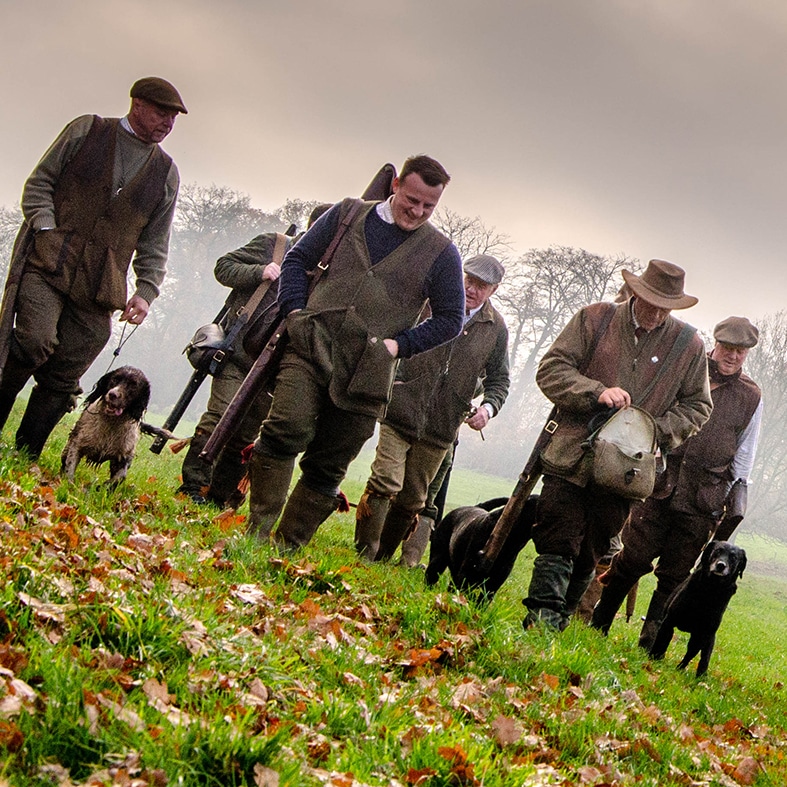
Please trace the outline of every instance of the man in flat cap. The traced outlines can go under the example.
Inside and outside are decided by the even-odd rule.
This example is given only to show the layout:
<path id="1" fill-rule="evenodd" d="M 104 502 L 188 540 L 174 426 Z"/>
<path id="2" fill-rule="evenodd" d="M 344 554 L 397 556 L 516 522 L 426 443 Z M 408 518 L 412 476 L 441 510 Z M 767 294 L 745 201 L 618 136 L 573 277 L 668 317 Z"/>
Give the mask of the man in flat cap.
<path id="1" fill-rule="evenodd" d="M 356 550 L 368 561 L 390 559 L 403 539 L 410 535 L 403 546 L 403 562 L 411 566 L 417 564 L 424 552 L 434 525 L 434 511 L 425 507 L 430 485 L 452 447 L 462 422 L 480 432 L 504 405 L 509 389 L 509 364 L 507 352 L 507 329 L 503 318 L 489 300 L 503 278 L 505 268 L 491 255 L 478 255 L 464 262 L 465 313 L 463 330 L 451 342 L 400 363 L 386 415 L 381 421 L 379 439 L 370 477 L 357 508 L 355 538 Z M 480 406 L 474 409 L 471 401 L 477 395 L 483 396 Z"/>
<path id="2" fill-rule="evenodd" d="M 621 530 L 630 512 L 631 500 L 593 481 L 593 457 L 586 449 L 590 421 L 603 413 L 635 404 L 655 418 L 657 443 L 664 455 L 672 452 L 688 438 L 697 433 L 711 413 L 712 408 L 704 346 L 694 329 L 671 316 L 671 310 L 689 308 L 698 300 L 684 293 L 684 270 L 668 261 L 651 260 L 642 276 L 623 270 L 624 281 L 632 295 L 619 303 L 597 303 L 582 308 L 571 319 L 539 363 L 536 379 L 540 389 L 558 407 L 557 427 L 548 446 L 540 453 L 544 476 L 532 538 L 537 552 L 525 605 L 529 610 L 524 622 L 525 629 L 537 623 L 556 629 L 564 629 L 593 577 L 596 563 L 608 550 L 611 539 Z"/>
<path id="3" fill-rule="evenodd" d="M 170 233 L 179 185 L 178 168 L 158 144 L 171 132 L 176 116 L 187 111 L 175 87 L 157 76 L 139 79 L 131 88 L 131 106 L 127 117 L 106 119 L 95 115 L 80 116 L 67 125 L 50 147 L 25 183 L 21 204 L 24 219 L 16 240 L 0 313 L 0 429 L 5 424 L 16 397 L 31 376 L 36 381 L 16 436 L 16 445 L 36 460 L 52 430 L 81 392 L 80 379 L 110 338 L 112 311 L 121 310 L 120 319 L 137 326 L 145 319 L 151 302 L 158 295 L 165 273 Z M 129 299 L 125 280 L 133 257 L 136 289 Z"/>
<path id="4" fill-rule="evenodd" d="M 653 561 L 659 559 L 655 571 L 657 582 L 641 632 L 639 644 L 647 650 L 652 645 L 664 614 L 666 602 L 672 590 L 686 578 L 710 536 L 726 541 L 743 518 L 747 486 L 754 462 L 762 414 L 761 389 L 741 370 L 748 353 L 758 340 L 758 329 L 744 317 L 728 317 L 714 328 L 715 345 L 707 357 L 714 411 L 700 431 L 667 456 L 666 469 L 658 478 L 653 494 L 648 500 L 636 504 L 622 532 L 623 549 L 613 558 L 609 571 L 599 579 L 604 588 L 593 614 L 592 625 L 607 633 L 623 599 L 639 578 L 653 569 Z"/>

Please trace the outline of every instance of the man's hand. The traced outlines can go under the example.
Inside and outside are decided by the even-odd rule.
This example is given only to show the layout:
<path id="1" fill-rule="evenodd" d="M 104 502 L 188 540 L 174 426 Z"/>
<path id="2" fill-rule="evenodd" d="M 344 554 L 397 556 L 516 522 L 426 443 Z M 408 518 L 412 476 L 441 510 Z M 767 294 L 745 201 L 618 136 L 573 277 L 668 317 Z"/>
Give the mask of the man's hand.
<path id="1" fill-rule="evenodd" d="M 397 342 L 393 339 L 384 339 L 383 342 L 385 346 L 389 352 L 394 358 L 398 357 L 399 348 Z"/>
<path id="2" fill-rule="evenodd" d="M 598 403 L 610 408 L 628 408 L 631 404 L 631 397 L 629 393 L 623 389 L 618 387 L 612 387 L 604 390 L 598 398 Z"/>
<path id="3" fill-rule="evenodd" d="M 124 310 L 119 317 L 120 321 L 127 321 L 131 324 L 138 325 L 144 321 L 149 311 L 149 305 L 141 296 L 134 295 L 128 301 Z"/>
<path id="4" fill-rule="evenodd" d="M 279 278 L 281 271 L 280 265 L 274 262 L 272 262 L 265 266 L 263 273 L 263 280 L 275 281 Z"/>
<path id="5" fill-rule="evenodd" d="M 489 413 L 486 407 L 482 406 L 476 409 L 474 413 L 469 416 L 465 421 L 471 428 L 477 431 L 482 431 L 488 423 L 490 419 Z"/>

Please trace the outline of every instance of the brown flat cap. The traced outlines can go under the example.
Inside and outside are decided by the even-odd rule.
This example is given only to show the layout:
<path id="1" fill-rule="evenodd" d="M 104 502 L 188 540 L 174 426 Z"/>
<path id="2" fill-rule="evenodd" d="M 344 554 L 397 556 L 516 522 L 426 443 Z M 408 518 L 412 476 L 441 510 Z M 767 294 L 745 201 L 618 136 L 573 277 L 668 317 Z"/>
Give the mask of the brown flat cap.
<path id="1" fill-rule="evenodd" d="M 750 348 L 755 346 L 758 342 L 759 333 L 758 328 L 751 323 L 747 318 L 731 316 L 722 321 L 715 326 L 713 334 L 716 341 L 720 343 L 741 347 Z"/>
<path id="2" fill-rule="evenodd" d="M 137 80 L 133 85 L 130 92 L 131 98 L 139 98 L 169 109 L 175 110 L 184 114 L 188 112 L 176 88 L 168 81 L 158 77 L 148 77 Z"/>
<path id="3" fill-rule="evenodd" d="M 640 276 L 626 270 L 622 270 L 622 276 L 625 282 L 633 293 L 644 301 L 658 308 L 669 309 L 684 309 L 695 305 L 699 301 L 696 297 L 683 293 L 685 273 L 683 269 L 672 263 L 656 259 L 650 261 L 644 273 Z"/>
<path id="4" fill-rule="evenodd" d="M 494 257 L 490 255 L 477 255 L 467 260 L 463 266 L 464 272 L 488 284 L 496 285 L 499 284 L 503 277 L 505 272 L 503 265 Z"/>

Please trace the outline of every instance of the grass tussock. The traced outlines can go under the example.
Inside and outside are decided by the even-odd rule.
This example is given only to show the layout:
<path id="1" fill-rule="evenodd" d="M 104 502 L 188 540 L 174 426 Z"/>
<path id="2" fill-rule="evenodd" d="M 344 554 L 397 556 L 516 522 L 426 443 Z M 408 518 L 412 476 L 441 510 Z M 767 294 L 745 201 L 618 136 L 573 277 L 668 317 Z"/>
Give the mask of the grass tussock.
<path id="1" fill-rule="evenodd" d="M 636 646 L 638 622 L 617 621 L 606 639 L 577 621 L 560 635 L 521 629 L 522 605 L 533 557 L 530 547 L 521 556 L 513 575 L 490 606 L 480 607 L 452 590 L 444 577 L 435 590 L 425 588 L 422 571 L 359 563 L 352 548 L 353 515 L 333 515 L 304 552 L 288 559 L 244 537 L 243 515 L 226 517 L 175 498 L 179 458 L 148 454 L 144 438 L 127 483 L 114 492 L 104 488 L 102 470 L 81 467 L 75 484 L 60 483 L 55 474 L 67 425 L 61 426 L 37 468 L 0 446 L 0 562 L 5 580 L 0 590 L 0 785 L 151 785 L 337 785 L 419 785 L 423 787 L 537 785 L 746 785 L 782 787 L 787 781 L 787 704 L 785 696 L 787 581 L 748 570 L 723 622 L 709 673 L 701 680 L 675 669 L 686 640 L 675 641 L 663 662 L 650 663 Z M 471 502 L 481 486 L 461 479 L 452 487 L 455 503 Z M 752 541 L 756 562 L 781 563 L 784 552 Z M 356 501 L 366 477 L 361 468 L 344 489 Z M 509 484 L 484 479 L 484 497 L 499 494 Z M 646 607 L 652 580 L 642 582 L 637 615 Z"/>

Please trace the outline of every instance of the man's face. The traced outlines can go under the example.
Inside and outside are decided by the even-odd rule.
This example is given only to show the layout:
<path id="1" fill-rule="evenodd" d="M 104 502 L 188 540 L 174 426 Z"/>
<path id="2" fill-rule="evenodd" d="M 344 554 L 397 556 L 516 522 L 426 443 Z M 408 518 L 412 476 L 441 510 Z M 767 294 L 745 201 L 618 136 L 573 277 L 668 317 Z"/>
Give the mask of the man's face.
<path id="1" fill-rule="evenodd" d="M 637 297 L 634 303 L 634 311 L 638 324 L 647 331 L 653 330 L 663 324 L 666 320 L 670 313 L 670 309 L 661 308 L 646 302 L 642 298 Z"/>
<path id="2" fill-rule="evenodd" d="M 718 342 L 716 343 L 710 357 L 716 362 L 719 372 L 723 375 L 729 375 L 737 373 L 741 368 L 749 352 L 749 348 Z"/>
<path id="3" fill-rule="evenodd" d="M 398 177 L 394 179 L 392 188 L 394 193 L 391 205 L 394 220 L 397 226 L 406 231 L 413 231 L 425 223 L 430 217 L 438 203 L 444 188 L 442 184 L 435 186 L 428 186 L 418 173 L 410 172 L 402 182 Z"/>
<path id="4" fill-rule="evenodd" d="M 464 274 L 465 304 L 467 314 L 472 310 L 482 306 L 497 289 L 498 285 L 489 284 L 470 274 Z"/>
<path id="5" fill-rule="evenodd" d="M 141 140 L 148 143 L 160 143 L 172 130 L 178 111 L 167 108 L 143 99 L 133 98 L 129 117 L 129 122 L 134 131 Z"/>

